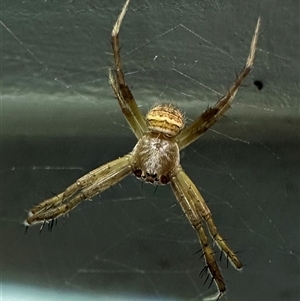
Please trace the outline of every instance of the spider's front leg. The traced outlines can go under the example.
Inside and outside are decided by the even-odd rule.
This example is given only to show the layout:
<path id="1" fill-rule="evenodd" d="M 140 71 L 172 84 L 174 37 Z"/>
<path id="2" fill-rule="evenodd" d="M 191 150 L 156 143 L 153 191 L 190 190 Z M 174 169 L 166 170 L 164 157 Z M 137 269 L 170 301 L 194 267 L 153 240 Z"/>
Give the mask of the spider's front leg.
<path id="1" fill-rule="evenodd" d="M 29 211 L 27 219 L 24 221 L 24 225 L 28 227 L 32 225 L 51 221 L 62 215 L 66 214 L 73 209 L 84 200 L 89 199 L 116 184 L 132 172 L 132 155 L 129 154 L 104 165 L 90 172 L 76 181 L 75 183 L 71 185 L 63 192 L 58 195 L 46 200 L 35 206 Z"/>
<path id="2" fill-rule="evenodd" d="M 218 288 L 220 294 L 218 298 L 226 291 L 226 286 L 221 272 L 216 262 L 213 250 L 209 244 L 205 231 L 202 225 L 204 221 L 207 225 L 211 236 L 228 258 L 235 268 L 240 269 L 242 268 L 242 264 L 239 260 L 236 255 L 228 246 L 219 233 L 212 219 L 212 215 L 200 193 L 196 187 L 179 165 L 175 169 L 171 181 L 171 186 L 182 209 L 197 233 L 203 252 L 206 263 L 209 271 Z"/>
<path id="3" fill-rule="evenodd" d="M 122 22 L 127 10 L 130 0 L 127 0 L 117 20 L 114 25 L 111 35 L 111 41 L 114 59 L 114 70 L 109 69 L 109 81 L 112 87 L 124 115 L 131 128 L 138 139 L 142 138 L 142 137 L 147 131 L 147 127 L 145 119 L 137 105 L 135 100 L 129 88 L 125 82 L 125 77 L 122 69 L 120 51 L 119 37 L 119 33 Z"/>

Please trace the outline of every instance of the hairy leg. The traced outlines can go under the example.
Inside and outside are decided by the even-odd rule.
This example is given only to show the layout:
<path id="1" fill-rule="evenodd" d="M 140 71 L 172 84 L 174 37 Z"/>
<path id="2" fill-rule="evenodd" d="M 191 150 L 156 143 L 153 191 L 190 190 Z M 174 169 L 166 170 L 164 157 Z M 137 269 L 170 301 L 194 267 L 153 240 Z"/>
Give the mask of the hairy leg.
<path id="1" fill-rule="evenodd" d="M 147 130 L 147 127 L 145 119 L 137 105 L 135 100 L 129 88 L 125 83 L 125 79 L 124 74 L 122 69 L 120 53 L 119 36 L 119 32 L 121 25 L 123 19 L 127 10 L 130 0 L 127 0 L 113 28 L 111 36 L 111 40 L 114 58 L 114 69 L 109 71 L 109 81 L 112 87 L 124 115 L 131 128 L 138 139 L 142 137 Z"/>
<path id="2" fill-rule="evenodd" d="M 60 216 L 66 214 L 77 206 L 81 202 L 84 200 L 89 199 L 102 192 L 106 189 L 116 184 L 132 172 L 131 161 L 131 154 L 129 154 L 104 165 L 90 172 L 76 181 L 75 183 L 71 185 L 63 192 L 58 195 L 46 200 L 35 206 L 29 211 L 28 216 L 24 223 L 26 227 L 39 223 L 48 222 Z"/>
<path id="3" fill-rule="evenodd" d="M 200 193 L 196 187 L 179 165 L 175 170 L 171 179 L 171 185 L 175 195 L 185 214 L 197 233 L 208 269 L 217 285 L 220 295 L 227 291 L 223 277 L 215 259 L 214 253 L 209 243 L 202 224 L 206 223 L 212 238 L 216 241 L 222 252 L 224 252 L 232 264 L 238 269 L 242 269 L 242 264 L 232 250 L 228 246 L 219 233 L 213 221 L 211 213 Z"/>
<path id="4" fill-rule="evenodd" d="M 200 115 L 193 123 L 188 126 L 179 134 L 177 138 L 178 144 L 180 149 L 184 148 L 193 142 L 197 139 L 213 125 L 214 125 L 221 116 L 229 109 L 232 102 L 242 82 L 250 72 L 254 61 L 259 31 L 261 21 L 259 17 L 258 19 L 252 40 L 248 57 L 245 65 L 228 91 L 214 106 L 209 108 Z"/>

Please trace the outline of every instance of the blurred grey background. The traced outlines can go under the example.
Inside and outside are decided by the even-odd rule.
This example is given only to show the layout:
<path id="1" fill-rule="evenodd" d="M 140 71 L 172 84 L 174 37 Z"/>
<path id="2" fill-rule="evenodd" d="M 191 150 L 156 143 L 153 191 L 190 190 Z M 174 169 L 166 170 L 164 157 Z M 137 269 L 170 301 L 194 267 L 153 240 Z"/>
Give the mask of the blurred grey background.
<path id="1" fill-rule="evenodd" d="M 1 262 L 2 300 L 145 300 L 200 300 L 216 292 L 216 287 L 198 276 L 205 264 L 197 253 L 200 248 L 196 235 L 178 206 L 170 188 L 144 185 L 131 176 L 90 202 L 85 202 L 75 209 L 64 224 L 61 218 L 50 234 L 45 228 L 39 235 L 39 226 L 31 228 L 25 236 L 22 224 L 28 210 L 35 204 L 61 191 L 87 172 L 130 151 L 136 142 L 119 108 L 108 83 L 108 67 L 113 65 L 109 33 L 125 1 L 41 1 L 2 0 L 1 5 Z M 156 102 L 172 102 L 185 111 L 188 123 L 224 94 L 245 62 L 258 15 L 263 19 L 255 67 L 241 88 L 232 107 L 216 125 L 182 153 L 182 164 L 207 201 L 219 230 L 239 256 L 244 265 L 242 273 L 228 267 L 224 256 L 220 263 L 228 289 L 225 300 L 299 300 L 299 55 L 299 2 L 292 0 L 278 2 L 265 0 L 243 1 L 189 1 L 185 0 L 163 1 L 132 0 L 121 30 L 122 58 L 127 80 L 141 109 L 145 113 Z M 262 82 L 261 91 L 254 83 Z M 215 245 L 216 257 L 221 255 Z"/>

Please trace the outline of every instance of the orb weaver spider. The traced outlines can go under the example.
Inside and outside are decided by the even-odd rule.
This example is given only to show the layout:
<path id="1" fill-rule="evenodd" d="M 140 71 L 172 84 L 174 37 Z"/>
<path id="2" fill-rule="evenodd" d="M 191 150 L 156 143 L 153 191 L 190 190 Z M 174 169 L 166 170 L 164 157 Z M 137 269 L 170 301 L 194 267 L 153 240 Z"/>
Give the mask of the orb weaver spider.
<path id="1" fill-rule="evenodd" d="M 35 224 L 42 223 L 40 231 L 47 222 L 51 230 L 55 219 L 67 214 L 83 201 L 91 198 L 117 183 L 132 173 L 139 179 L 144 182 L 156 185 L 164 185 L 170 183 L 173 191 L 182 209 L 198 236 L 206 264 L 205 269 L 209 271 L 218 289 L 218 299 L 225 293 L 226 287 L 224 279 L 215 258 L 213 250 L 209 243 L 203 224 L 207 226 L 210 235 L 232 264 L 238 270 L 242 268 L 242 263 L 220 235 L 215 225 L 210 211 L 199 191 L 181 167 L 179 152 L 197 139 L 213 125 L 230 107 L 240 85 L 244 79 L 249 73 L 253 64 L 260 25 L 260 17 L 258 19 L 252 40 L 248 57 L 245 65 L 225 95 L 213 106 L 204 111 L 196 120 L 186 127 L 184 117 L 180 110 L 170 104 L 157 105 L 150 110 L 144 118 L 129 88 L 126 84 L 124 75 L 121 65 L 119 38 L 119 31 L 130 1 L 127 0 L 112 30 L 111 39 L 114 61 L 114 69 L 109 71 L 109 81 L 123 113 L 138 141 L 132 151 L 128 154 L 93 170 L 76 181 L 63 192 L 34 206 L 29 212 L 24 224 L 27 228 Z"/>

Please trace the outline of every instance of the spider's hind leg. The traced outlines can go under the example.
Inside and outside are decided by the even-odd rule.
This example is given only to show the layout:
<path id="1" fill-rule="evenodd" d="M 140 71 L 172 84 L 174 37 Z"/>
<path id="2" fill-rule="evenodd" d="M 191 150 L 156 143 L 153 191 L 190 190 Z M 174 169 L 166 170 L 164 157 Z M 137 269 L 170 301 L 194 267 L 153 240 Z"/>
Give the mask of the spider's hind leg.
<path id="1" fill-rule="evenodd" d="M 252 39 L 248 56 L 245 65 L 242 69 L 237 76 L 235 80 L 226 93 L 216 104 L 205 111 L 195 120 L 180 133 L 177 138 L 178 144 L 180 150 L 184 148 L 196 140 L 219 120 L 230 107 L 232 102 L 234 99 L 239 87 L 250 72 L 254 61 L 260 26 L 261 22 L 260 17 L 258 19 Z"/>
<path id="2" fill-rule="evenodd" d="M 119 35 L 120 28 L 124 17 L 126 13 L 130 0 L 127 0 L 117 20 L 114 25 L 111 35 L 111 41 L 114 59 L 114 69 L 109 69 L 109 81 L 116 96 L 123 113 L 132 130 L 138 139 L 142 137 L 147 130 L 146 120 L 138 107 L 129 87 L 125 84 L 125 77 L 122 68 L 120 52 Z"/>

